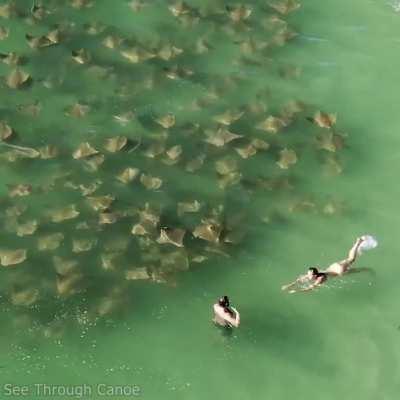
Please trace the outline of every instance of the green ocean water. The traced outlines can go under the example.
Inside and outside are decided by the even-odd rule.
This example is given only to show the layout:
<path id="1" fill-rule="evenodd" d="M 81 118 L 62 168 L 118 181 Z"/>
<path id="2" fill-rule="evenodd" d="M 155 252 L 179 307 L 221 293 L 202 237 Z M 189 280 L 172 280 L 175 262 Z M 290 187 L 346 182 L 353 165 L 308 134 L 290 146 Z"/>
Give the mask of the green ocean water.
<path id="1" fill-rule="evenodd" d="M 31 7 L 22 1 L 16 3 L 26 15 L 0 21 L 11 30 L 8 38 L 0 42 L 2 53 L 13 51 L 25 55 L 28 61 L 20 67 L 32 75 L 32 85 L 17 91 L 1 86 L 1 117 L 18 133 L 14 145 L 37 147 L 50 143 L 60 147 L 62 154 L 54 160 L 1 161 L 2 202 L 5 207 L 28 203 L 28 218 L 35 218 L 48 208 L 78 203 L 80 218 L 59 225 L 43 222 L 36 235 L 64 231 L 66 243 L 53 252 L 38 252 L 35 239 L 8 234 L 3 220 L 2 248 L 27 247 L 28 259 L 22 264 L 2 269 L 1 384 L 28 385 L 28 398 L 40 398 L 34 391 L 35 382 L 56 385 L 139 385 L 140 397 L 152 399 L 201 399 L 206 398 L 265 399 L 395 399 L 399 391 L 399 325 L 396 272 L 397 249 L 396 240 L 399 152 L 396 79 L 399 71 L 400 15 L 386 1 L 319 2 L 310 0 L 288 17 L 290 25 L 299 35 L 284 46 L 269 50 L 257 49 L 242 61 L 236 42 L 251 37 L 259 44 L 267 38 L 261 22 L 272 13 L 264 1 L 246 3 L 254 9 L 247 22 L 252 30 L 240 25 L 231 34 L 220 27 L 232 25 L 218 12 L 227 2 L 189 2 L 192 6 L 212 15 L 190 28 L 175 21 L 164 2 L 148 2 L 140 12 L 134 13 L 125 1 L 95 1 L 92 7 L 75 10 L 63 2 L 42 2 L 49 10 L 62 3 L 61 9 L 33 25 L 24 19 Z M 222 248 L 230 257 L 204 251 L 203 243 L 186 236 L 186 246 L 209 260 L 167 278 L 167 284 L 124 281 L 122 274 L 109 275 L 98 266 L 108 240 L 129 236 L 134 217 L 120 221 L 105 231 L 76 231 L 75 224 L 85 218 L 93 228 L 93 214 L 82 206 L 80 195 L 57 184 L 47 192 L 38 188 L 56 174 L 60 176 L 71 171 L 70 181 L 87 184 L 100 177 L 104 182 L 98 194 L 114 193 L 120 200 L 117 207 L 140 206 L 146 201 L 164 204 L 163 224 L 178 223 L 173 210 L 177 201 L 198 199 L 216 207 L 223 203 L 227 215 L 244 214 L 240 227 L 247 231 L 247 238 L 235 245 Z M 347 135 L 339 159 L 344 171 L 338 176 L 327 175 L 324 162 L 326 154 L 313 145 L 318 130 L 303 117 L 286 131 L 273 135 L 252 128 L 262 117 L 247 110 L 244 117 L 230 127 L 233 132 L 258 137 L 272 143 L 272 149 L 239 163 L 248 182 L 222 189 L 215 182 L 214 162 L 221 156 L 214 148 L 201 148 L 209 155 L 202 170 L 190 176 L 182 167 L 198 153 L 197 138 L 190 130 L 193 120 L 211 130 L 212 117 L 229 109 L 241 109 L 254 100 L 269 107 L 272 114 L 291 98 L 310 104 L 309 111 L 319 109 L 337 114 L 337 131 Z M 366 233 L 375 234 L 380 247 L 362 256 L 356 265 L 373 269 L 377 274 L 354 274 L 332 282 L 315 293 L 288 295 L 279 289 L 310 265 L 325 265 L 343 258 L 357 236 Z M 174 42 L 186 51 L 174 61 L 150 60 L 130 65 L 116 52 L 98 45 L 107 33 L 138 38 L 140 43 Z M 99 149 L 105 138 L 121 134 L 143 142 L 138 150 L 108 155 L 98 172 L 88 172 L 70 154 L 81 142 L 88 141 Z M 161 131 L 153 119 L 168 113 L 176 115 L 177 125 L 168 137 L 168 146 L 183 144 L 185 159 L 172 167 L 136 156 Z M 52 255 L 78 258 L 89 287 L 85 293 L 63 299 L 51 294 L 55 277 L 50 268 Z M 241 314 L 241 328 L 228 335 L 211 324 L 211 305 L 221 294 L 228 294 Z M 132 190 L 113 184 L 115 174 L 130 164 L 164 179 L 165 190 L 152 193 L 135 184 Z M 253 177 L 286 177 L 276 164 L 282 146 L 296 149 L 299 161 L 287 172 L 294 189 L 266 190 L 254 184 Z M 42 35 L 61 22 L 67 26 L 68 40 L 57 46 L 32 51 L 26 44 L 25 34 Z M 10 304 L 10 288 L 24 281 L 39 285 L 47 297 L 29 308 Z M 91 317 L 108 292 L 108 288 L 123 287 L 124 299 L 115 312 L 96 319 Z M 90 253 L 71 254 L 71 239 L 97 236 L 100 240 Z M 7 198 L 7 184 L 30 183 L 35 187 L 30 197 Z M 168 81 L 160 71 L 177 66 L 194 69 L 194 75 Z M 76 65 L 70 58 L 71 51 L 85 47 L 93 56 L 87 65 Z M 86 116 L 75 119 L 64 114 L 76 101 L 91 106 Z M 188 49 L 203 34 L 211 47 L 208 53 L 194 56 Z M 219 99 L 197 109 L 189 106 L 193 100 L 214 90 Z M 113 115 L 135 109 L 136 118 L 124 127 L 115 122 Z M 138 264 L 137 247 L 131 246 L 120 262 L 125 266 Z M 283 79 L 279 70 L 300 66 L 302 72 L 298 78 Z M 36 102 L 42 105 L 37 118 L 17 110 Z M 96 36 L 88 35 L 86 24 L 97 21 L 106 30 Z M 325 204 L 339 204 L 343 210 L 333 215 L 321 212 Z M 107 73 L 88 70 L 92 64 L 108 68 Z M 0 75 L 8 75 L 11 67 L 1 64 Z M 303 200 L 292 213 L 287 209 Z M 90 398 L 102 398 L 94 389 Z M 0 396 L 8 397 L 3 385 Z"/>

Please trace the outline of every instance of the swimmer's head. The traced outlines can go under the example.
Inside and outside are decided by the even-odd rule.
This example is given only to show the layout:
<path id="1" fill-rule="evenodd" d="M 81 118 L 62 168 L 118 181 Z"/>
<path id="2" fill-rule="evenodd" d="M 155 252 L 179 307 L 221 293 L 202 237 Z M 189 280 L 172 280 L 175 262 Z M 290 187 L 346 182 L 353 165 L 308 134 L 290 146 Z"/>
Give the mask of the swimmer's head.
<path id="1" fill-rule="evenodd" d="M 218 300 L 218 304 L 222 307 L 226 308 L 230 305 L 228 296 L 224 296 L 222 297 Z"/>
<path id="2" fill-rule="evenodd" d="M 308 270 L 308 271 L 307 275 L 310 279 L 315 277 L 319 272 L 317 268 L 315 267 L 310 267 Z"/>

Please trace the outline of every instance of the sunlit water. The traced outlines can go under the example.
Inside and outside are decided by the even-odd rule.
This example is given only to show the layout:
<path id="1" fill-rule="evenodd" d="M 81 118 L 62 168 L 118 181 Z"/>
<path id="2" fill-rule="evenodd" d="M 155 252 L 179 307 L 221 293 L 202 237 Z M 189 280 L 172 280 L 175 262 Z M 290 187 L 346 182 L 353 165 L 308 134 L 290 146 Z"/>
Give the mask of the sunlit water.
<path id="1" fill-rule="evenodd" d="M 3 115 L 26 140 L 15 144 L 38 146 L 49 142 L 72 149 L 83 141 L 136 132 L 140 136 L 153 127 L 147 119 L 171 112 L 189 122 L 194 115 L 184 108 L 193 97 L 207 91 L 205 81 L 215 82 L 225 74 L 236 73 L 246 78 L 242 96 L 249 97 L 268 86 L 270 102 L 278 102 L 295 98 L 338 115 L 338 131 L 348 134 L 341 158 L 344 168 L 340 176 L 330 177 L 308 145 L 306 134 L 316 135 L 309 123 L 299 124 L 298 142 L 291 130 L 291 143 L 305 143 L 297 167 L 295 190 L 276 195 L 266 190 L 232 204 L 235 210 L 251 209 L 250 216 L 279 215 L 269 224 L 251 219 L 250 240 L 235 246 L 230 258 L 217 257 L 177 275 L 166 285 L 143 282 L 132 282 L 124 312 L 93 321 L 87 314 L 97 301 L 95 288 L 87 295 L 65 303 L 53 297 L 37 311 L 12 306 L 5 300 L 2 306 L 1 382 L 28 386 L 31 391 L 27 398 L 35 398 L 34 384 L 39 382 L 63 385 L 138 385 L 144 399 L 201 399 L 205 398 L 262 399 L 395 399 L 399 392 L 399 334 L 396 227 L 399 222 L 397 176 L 399 160 L 397 75 L 399 70 L 400 21 L 395 2 L 338 0 L 334 2 L 307 1 L 289 20 L 300 35 L 286 46 L 274 50 L 275 75 L 268 76 L 260 65 L 250 63 L 243 66 L 226 63 L 237 53 L 231 42 L 221 42 L 215 33 L 209 40 L 218 50 L 203 67 L 204 74 L 198 81 L 184 80 L 174 84 L 163 82 L 152 91 L 137 91 L 134 105 L 141 119 L 125 131 L 107 116 L 132 103 L 101 98 L 132 79 L 119 58 L 112 59 L 104 52 L 104 63 L 117 64 L 117 76 L 102 85 L 87 76 L 87 88 L 74 85 L 74 73 L 82 74 L 72 63 L 65 66 L 63 92 L 43 88 L 13 96 L 3 88 Z M 377 274 L 359 273 L 331 282 L 316 293 L 288 295 L 279 288 L 311 265 L 325 265 L 344 257 L 356 237 L 364 233 L 376 234 L 380 246 L 359 259 L 358 266 L 372 268 Z M 171 18 L 162 2 L 154 2 L 137 14 L 132 14 L 124 1 L 112 6 L 107 1 L 97 1 L 96 7 L 71 14 L 77 24 L 94 19 L 128 32 L 150 38 L 162 34 L 163 22 Z M 226 201 L 209 173 L 192 180 L 185 178 L 175 186 L 176 192 L 155 199 L 171 204 L 190 194 L 207 198 L 215 204 Z M 228 294 L 241 313 L 241 328 L 229 335 L 211 324 L 211 304 L 222 294 Z M 62 59 L 71 49 L 60 46 L 54 48 L 53 58 L 33 52 L 34 63 L 22 67 L 45 80 L 51 62 L 59 63 L 57 71 L 62 71 Z M 49 171 L 44 167 L 31 172 L 3 162 L 3 183 L 19 183 L 26 173 L 38 186 Z M 45 30 L 24 29 L 15 22 L 16 33 L 6 40 L 4 50 L 26 52 L 25 31 L 41 35 Z M 10 110 L 23 102 L 25 93 L 27 105 L 39 100 L 43 106 L 40 117 L 30 126 L 31 117 L 13 115 Z M 59 112 L 77 101 L 90 103 L 95 110 L 77 122 Z M 300 66 L 303 72 L 297 79 L 282 80 L 276 72 L 280 65 Z M 49 162 L 48 168 L 60 173 L 60 166 L 73 169 L 75 178 L 81 173 L 70 156 Z M 77 200 L 75 196 L 62 191 L 50 194 L 48 203 L 66 205 Z M 233 98 L 226 98 L 212 114 L 244 105 L 237 90 Z M 300 198 L 316 202 L 316 209 L 307 206 L 305 211 L 288 212 L 288 206 Z M 343 204 L 343 211 L 333 216 L 317 211 L 330 201 Z M 102 251 L 101 245 L 81 261 L 95 272 L 96 259 Z M 111 175 L 126 165 L 117 156 L 107 165 Z M 28 265 L 45 274 L 44 255 Z M 164 34 L 184 42 L 185 33 L 178 29 Z M 173 166 L 168 179 L 181 179 L 180 169 Z M 99 294 L 104 288 L 104 281 L 94 274 L 93 280 L 99 279 Z M 78 36 L 73 48 L 85 47 Z M 261 158 L 255 165 L 261 170 L 266 167 Z M 138 189 L 138 201 L 148 195 Z M 66 235 L 73 235 L 72 226 L 67 224 Z M 120 196 L 126 196 L 124 190 L 113 187 Z M 249 5 L 264 9 L 260 1 Z M 102 397 L 94 389 L 91 398 Z M 261 11 L 250 16 L 257 21 Z M 84 44 L 94 51 L 93 42 Z M 1 74 L 10 70 L 2 65 Z M 50 324 L 49 313 L 56 317 Z"/>

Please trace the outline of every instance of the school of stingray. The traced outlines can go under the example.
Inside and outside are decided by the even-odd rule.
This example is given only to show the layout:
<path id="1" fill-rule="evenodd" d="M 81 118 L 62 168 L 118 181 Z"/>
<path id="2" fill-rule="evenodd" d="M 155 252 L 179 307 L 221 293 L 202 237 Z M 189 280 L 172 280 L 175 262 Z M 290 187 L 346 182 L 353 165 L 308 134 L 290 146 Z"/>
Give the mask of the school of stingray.
<path id="1" fill-rule="evenodd" d="M 316 202 L 296 190 L 297 174 L 302 155 L 311 151 L 321 163 L 321 170 L 335 175 L 343 172 L 339 151 L 345 147 L 345 136 L 336 130 L 336 115 L 298 99 L 277 100 L 269 87 L 270 81 L 300 79 L 301 68 L 279 62 L 279 54 L 285 46 L 295 46 L 296 33 L 288 21 L 301 4 L 294 0 L 251 1 L 241 4 L 221 0 L 205 1 L 115 1 L 114 6 L 122 10 L 126 22 L 147 21 L 147 30 L 140 35 L 101 17 L 102 2 L 94 0 L 4 1 L 0 6 L 0 58 L 1 62 L 0 161 L 2 170 L 0 263 L 2 267 L 2 302 L 25 313 L 45 307 L 52 316 L 61 303 L 86 301 L 87 315 L 92 319 L 113 315 L 124 307 L 139 282 L 174 284 L 177 274 L 219 258 L 227 259 L 255 234 L 250 227 L 262 220 L 266 232 L 277 212 L 270 200 L 275 193 L 290 193 L 291 200 L 280 214 L 301 210 L 335 214 L 343 208 L 340 201 Z M 264 71 L 267 83 L 262 87 L 252 81 L 252 75 L 240 72 L 251 70 Z M 225 45 L 227 66 L 218 67 L 215 60 Z M 269 204 L 262 216 L 252 204 Z"/>

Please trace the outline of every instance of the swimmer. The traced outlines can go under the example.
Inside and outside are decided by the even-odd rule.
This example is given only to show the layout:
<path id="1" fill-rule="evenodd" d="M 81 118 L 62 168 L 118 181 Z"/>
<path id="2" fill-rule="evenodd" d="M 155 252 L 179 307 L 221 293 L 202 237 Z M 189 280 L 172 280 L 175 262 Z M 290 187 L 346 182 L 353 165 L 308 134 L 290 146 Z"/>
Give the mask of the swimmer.
<path id="1" fill-rule="evenodd" d="M 286 290 L 290 289 L 289 293 L 302 292 L 310 291 L 321 286 L 327 281 L 328 277 L 341 276 L 348 272 L 349 272 L 350 266 L 355 262 L 361 246 L 363 242 L 367 240 L 367 236 L 363 236 L 358 238 L 350 250 L 346 259 L 332 264 L 324 271 L 319 271 L 317 267 L 313 267 L 309 268 L 307 274 L 301 276 L 291 283 L 287 285 L 282 286 L 282 290 Z M 291 289 L 295 285 L 309 283 L 307 287 L 301 289 Z"/>
<path id="2" fill-rule="evenodd" d="M 240 321 L 240 315 L 236 309 L 230 305 L 229 299 L 227 296 L 223 296 L 223 297 L 219 299 L 217 303 L 213 305 L 214 315 L 213 322 L 221 326 L 226 327 L 235 327 L 235 328 L 239 327 Z"/>

